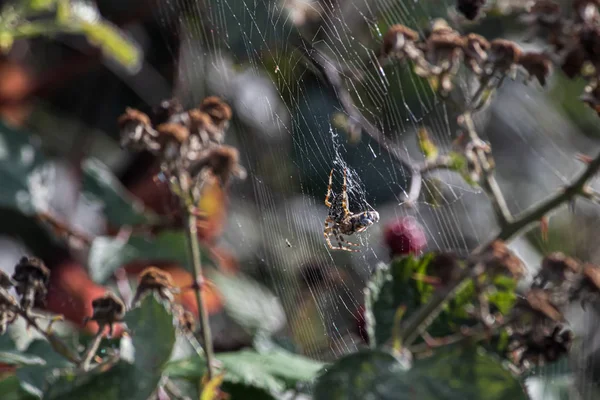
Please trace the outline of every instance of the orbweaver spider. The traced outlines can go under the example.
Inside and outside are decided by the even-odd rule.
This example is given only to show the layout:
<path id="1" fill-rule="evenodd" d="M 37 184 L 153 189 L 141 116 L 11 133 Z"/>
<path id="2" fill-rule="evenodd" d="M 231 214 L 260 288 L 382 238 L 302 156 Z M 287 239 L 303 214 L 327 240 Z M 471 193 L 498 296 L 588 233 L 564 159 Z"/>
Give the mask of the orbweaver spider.
<path id="1" fill-rule="evenodd" d="M 343 250 L 353 252 L 358 252 L 359 250 L 346 247 L 345 244 L 351 246 L 359 246 L 361 245 L 346 241 L 342 235 L 350 235 L 364 231 L 374 223 L 379 222 L 379 215 L 377 211 L 365 211 L 357 213 L 350 212 L 348 205 L 348 201 L 346 177 L 347 170 L 344 169 L 342 190 L 341 194 L 332 193 L 332 180 L 334 169 L 332 169 L 329 176 L 329 181 L 325 204 L 329 209 L 329 213 L 325 220 L 324 236 L 329 249 L 334 250 Z M 337 240 L 339 247 L 334 247 L 331 242 L 330 237 L 332 233 Z"/>

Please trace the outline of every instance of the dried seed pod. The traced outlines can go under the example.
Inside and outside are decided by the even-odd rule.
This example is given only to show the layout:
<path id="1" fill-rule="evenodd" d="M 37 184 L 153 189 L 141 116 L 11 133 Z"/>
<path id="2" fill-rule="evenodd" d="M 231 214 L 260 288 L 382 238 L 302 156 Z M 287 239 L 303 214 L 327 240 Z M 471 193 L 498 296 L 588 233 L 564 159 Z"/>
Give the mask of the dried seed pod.
<path id="1" fill-rule="evenodd" d="M 462 14 L 469 20 L 474 20 L 478 15 L 480 11 L 485 4 L 486 0 L 457 0 L 457 10 Z"/>
<path id="2" fill-rule="evenodd" d="M 11 279 L 5 272 L 0 270 L 0 289 L 4 289 L 7 290 L 13 287 L 13 283 Z"/>
<path id="3" fill-rule="evenodd" d="M 416 49 L 415 44 L 418 40 L 419 36 L 417 32 L 401 24 L 397 24 L 390 27 L 383 38 L 383 43 L 381 52 L 382 56 L 387 57 L 392 56 L 402 60 L 405 56 L 411 59 L 421 56 L 420 52 Z"/>
<path id="4" fill-rule="evenodd" d="M 152 128 L 150 118 L 145 114 L 138 110 L 131 108 L 127 108 L 125 113 L 118 118 L 118 125 L 120 130 L 122 147 L 129 147 L 135 150 L 147 150 L 153 152 L 160 150 L 160 145 L 156 142 L 157 132 Z"/>
<path id="5" fill-rule="evenodd" d="M 488 53 L 488 60 L 491 70 L 503 73 L 507 73 L 512 71 L 515 69 L 521 55 L 521 48 L 514 42 L 503 39 L 494 39 L 490 44 L 490 49 Z"/>
<path id="6" fill-rule="evenodd" d="M 207 150 L 203 156 L 190 169 L 192 176 L 196 176 L 205 171 L 220 181 L 222 185 L 227 185 L 231 176 L 236 176 L 241 179 L 244 179 L 246 174 L 244 169 L 238 164 L 239 154 L 236 148 L 230 146 L 222 145 Z"/>
<path id="7" fill-rule="evenodd" d="M 21 298 L 21 306 L 24 310 L 29 311 L 33 308 L 36 303 L 44 303 L 47 292 L 47 287 L 50 277 L 50 271 L 40 259 L 33 257 L 23 257 L 16 266 L 12 278 L 15 283 L 17 293 Z"/>
<path id="8" fill-rule="evenodd" d="M 174 301 L 174 294 L 177 290 L 173 283 L 171 275 L 167 272 L 152 266 L 143 270 L 139 278 L 139 283 L 132 301 L 132 304 L 137 304 L 143 297 L 149 293 L 155 293 L 160 297 L 170 303 Z"/>
<path id="9" fill-rule="evenodd" d="M 231 120 L 232 116 L 232 111 L 229 105 L 224 102 L 221 98 L 214 96 L 209 96 L 203 100 L 199 107 L 199 109 L 207 114 L 211 117 L 213 124 L 222 130 L 227 128 L 227 123 Z"/>
<path id="10" fill-rule="evenodd" d="M 521 65 L 529 75 L 529 79 L 535 77 L 539 82 L 543 86 L 545 86 L 547 77 L 549 76 L 552 70 L 552 65 L 551 61 L 548 56 L 542 53 L 535 53 L 529 52 L 521 55 L 519 59 L 519 65 Z"/>
<path id="11" fill-rule="evenodd" d="M 183 332 L 191 334 L 195 333 L 196 323 L 196 319 L 194 315 L 190 312 L 184 309 L 184 308 L 180 306 L 176 309 L 179 327 Z"/>
<path id="12" fill-rule="evenodd" d="M 463 51 L 467 65 L 475 74 L 479 75 L 483 73 L 483 68 L 487 59 L 487 52 L 490 47 L 490 43 L 483 37 L 479 35 L 471 33 L 464 38 L 464 46 Z"/>
<path id="13" fill-rule="evenodd" d="M 122 321 L 125 314 L 126 308 L 122 300 L 113 293 L 108 291 L 104 296 L 92 300 L 93 316 L 84 318 L 84 326 L 90 320 L 98 323 L 99 328 L 99 332 L 102 332 L 107 325 L 109 328 L 109 336 L 112 336 L 114 324 Z"/>

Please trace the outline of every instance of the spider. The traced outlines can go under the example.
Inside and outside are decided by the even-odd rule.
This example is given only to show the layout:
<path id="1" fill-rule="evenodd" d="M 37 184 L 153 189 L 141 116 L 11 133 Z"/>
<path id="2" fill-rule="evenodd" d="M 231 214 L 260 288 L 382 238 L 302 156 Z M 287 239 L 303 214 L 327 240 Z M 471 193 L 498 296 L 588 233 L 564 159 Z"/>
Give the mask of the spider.
<path id="1" fill-rule="evenodd" d="M 347 247 L 344 245 L 355 246 L 361 246 L 345 240 L 342 235 L 351 235 L 365 230 L 374 223 L 379 222 L 379 215 L 377 211 L 364 211 L 357 213 L 352 213 L 348 208 L 348 200 L 346 178 L 347 169 L 344 169 L 342 190 L 341 194 L 332 193 L 332 181 L 334 169 L 332 169 L 329 175 L 329 181 L 325 204 L 329 209 L 329 213 L 325 220 L 324 235 L 328 247 L 332 250 L 343 250 L 353 252 L 358 252 L 359 250 Z M 332 233 L 338 242 L 338 248 L 332 245 L 330 236 Z"/>

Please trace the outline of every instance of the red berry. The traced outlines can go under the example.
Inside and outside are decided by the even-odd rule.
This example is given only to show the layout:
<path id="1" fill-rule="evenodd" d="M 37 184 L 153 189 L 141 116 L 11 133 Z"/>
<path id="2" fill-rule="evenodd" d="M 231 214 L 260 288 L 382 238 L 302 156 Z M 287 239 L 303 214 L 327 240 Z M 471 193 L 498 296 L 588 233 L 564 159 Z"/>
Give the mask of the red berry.
<path id="1" fill-rule="evenodd" d="M 384 235 L 386 244 L 390 250 L 392 256 L 412 254 L 417 254 L 423 251 L 427 243 L 427 240 L 423 228 L 414 217 L 409 217 L 400 218 L 386 225 Z"/>

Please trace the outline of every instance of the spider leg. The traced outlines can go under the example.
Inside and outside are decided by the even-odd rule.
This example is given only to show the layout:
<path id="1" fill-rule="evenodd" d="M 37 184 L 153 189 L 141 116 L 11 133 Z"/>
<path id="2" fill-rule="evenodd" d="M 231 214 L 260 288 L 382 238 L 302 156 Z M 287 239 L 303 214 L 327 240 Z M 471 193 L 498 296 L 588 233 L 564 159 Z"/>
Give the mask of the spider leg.
<path id="1" fill-rule="evenodd" d="M 331 207 L 332 204 L 331 204 L 330 200 L 332 184 L 332 176 L 334 171 L 333 167 L 329 175 L 329 179 L 328 188 L 325 200 L 325 204 L 327 207 Z"/>
<path id="2" fill-rule="evenodd" d="M 343 250 L 351 252 L 359 252 L 359 250 L 346 247 L 344 244 L 348 244 L 356 246 L 358 246 L 359 245 L 353 243 L 347 242 L 339 232 L 335 232 L 335 235 L 338 242 L 338 246 L 339 246 L 337 249 Z"/>
<path id="3" fill-rule="evenodd" d="M 342 193 L 342 206 L 344 213 L 344 217 L 348 216 L 350 213 L 348 206 L 349 200 L 348 202 L 347 187 L 347 182 L 346 178 L 347 172 L 347 168 L 344 168 L 343 178 Z"/>

